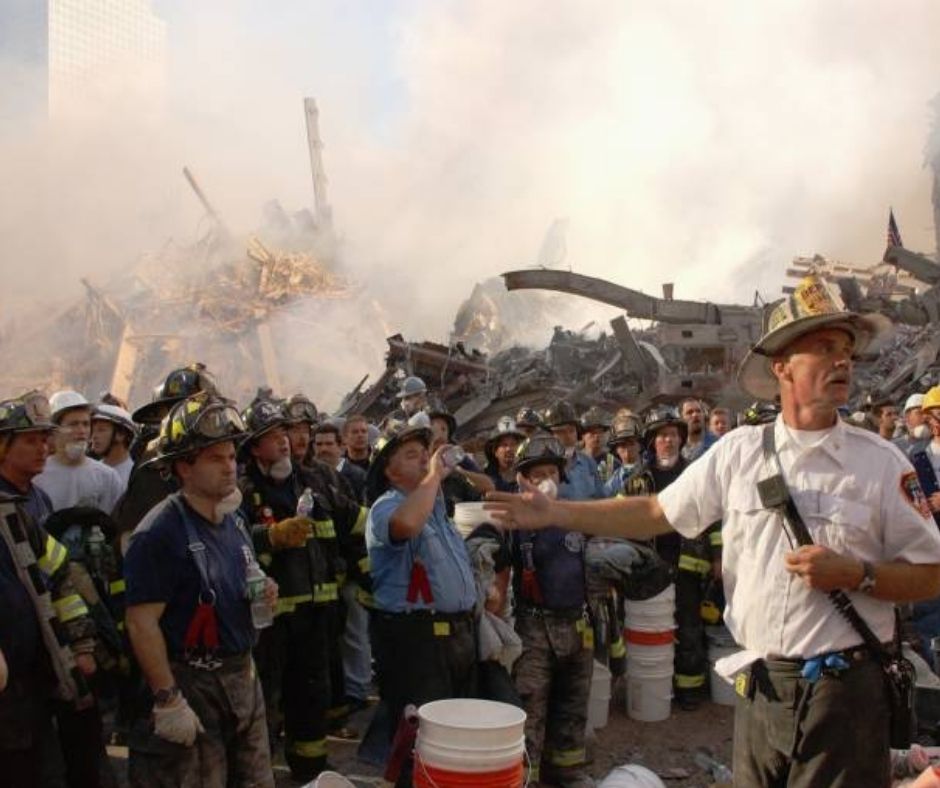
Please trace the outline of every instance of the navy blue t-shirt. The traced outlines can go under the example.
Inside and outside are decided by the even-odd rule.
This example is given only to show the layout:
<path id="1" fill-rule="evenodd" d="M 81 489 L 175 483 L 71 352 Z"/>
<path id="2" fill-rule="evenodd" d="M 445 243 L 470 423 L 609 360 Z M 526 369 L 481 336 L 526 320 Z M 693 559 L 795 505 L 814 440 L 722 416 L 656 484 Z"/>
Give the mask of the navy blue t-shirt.
<path id="1" fill-rule="evenodd" d="M 53 512 L 53 505 L 48 495 L 36 485 L 30 484 L 28 491 L 24 493 L 5 478 L 0 475 L 0 491 L 23 498 L 22 506 L 29 516 L 39 525 L 43 525 L 45 521 Z"/>
<path id="2" fill-rule="evenodd" d="M 163 602 L 167 606 L 160 622 L 170 659 L 178 659 L 183 655 L 185 634 L 198 604 L 200 578 L 196 564 L 188 549 L 189 542 L 183 516 L 189 520 L 206 549 L 210 582 L 216 594 L 216 611 L 220 644 L 218 653 L 224 656 L 245 653 L 254 646 L 255 636 L 247 593 L 246 568 L 253 555 L 251 546 L 236 524 L 235 515 L 227 515 L 219 526 L 209 522 L 191 508 L 177 492 L 152 509 L 134 531 L 124 561 L 127 606 Z"/>

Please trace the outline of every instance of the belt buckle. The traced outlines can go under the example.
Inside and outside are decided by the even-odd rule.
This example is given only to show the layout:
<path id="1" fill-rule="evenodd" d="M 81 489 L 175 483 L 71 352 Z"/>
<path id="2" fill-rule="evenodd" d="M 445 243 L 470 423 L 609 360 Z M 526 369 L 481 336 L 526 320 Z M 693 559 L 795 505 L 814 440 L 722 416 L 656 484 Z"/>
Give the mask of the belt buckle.
<path id="1" fill-rule="evenodd" d="M 204 671 L 211 672 L 215 671 L 222 667 L 223 661 L 214 656 L 206 654 L 191 658 L 186 662 L 192 668 Z"/>

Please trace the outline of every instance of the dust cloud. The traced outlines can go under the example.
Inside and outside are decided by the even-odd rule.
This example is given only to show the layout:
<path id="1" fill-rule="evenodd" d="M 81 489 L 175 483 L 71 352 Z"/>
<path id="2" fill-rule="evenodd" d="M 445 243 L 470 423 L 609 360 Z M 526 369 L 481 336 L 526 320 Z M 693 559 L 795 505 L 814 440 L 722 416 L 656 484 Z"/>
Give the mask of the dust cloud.
<path id="1" fill-rule="evenodd" d="M 385 331 L 446 342 L 456 309 L 478 280 L 535 263 L 545 232 L 556 218 L 568 219 L 563 266 L 656 294 L 664 281 L 676 282 L 676 297 L 750 302 L 756 290 L 775 298 L 792 255 L 818 253 L 864 265 L 880 259 L 889 204 L 893 206 L 907 247 L 931 253 L 936 247 L 924 150 L 933 120 L 930 103 L 940 87 L 939 6 L 930 2 L 640 2 L 588 1 L 325 3 L 208 0 L 198 3 L 154 3 L 168 27 L 165 79 L 152 94 L 125 90 L 118 74 L 105 97 L 49 119 L 21 113 L 6 99 L 32 68 L 28 63 L 0 60 L 0 107 L 6 106 L 0 137 L 0 167 L 7 185 L 0 195 L 0 235 L 4 246 L 3 347 L 81 296 L 80 276 L 102 287 L 171 238 L 191 243 L 207 229 L 204 213 L 179 173 L 189 164 L 223 219 L 240 236 L 258 228 L 263 203 L 276 197 L 290 213 L 313 203 L 301 97 L 318 99 L 340 264 L 366 291 L 362 301 L 300 304 L 275 324 L 284 388 L 304 388 L 327 406 L 380 362 Z M 602 312 L 585 302 L 563 317 L 574 328 Z"/>

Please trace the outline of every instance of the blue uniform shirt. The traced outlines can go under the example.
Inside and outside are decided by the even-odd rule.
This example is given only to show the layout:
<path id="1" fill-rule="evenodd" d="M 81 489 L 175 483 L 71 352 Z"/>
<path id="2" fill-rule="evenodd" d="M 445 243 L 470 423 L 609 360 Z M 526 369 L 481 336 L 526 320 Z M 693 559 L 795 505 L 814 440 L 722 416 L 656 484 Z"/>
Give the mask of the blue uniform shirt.
<path id="1" fill-rule="evenodd" d="M 568 460 L 565 470 L 567 481 L 561 484 L 559 490 L 559 497 L 568 500 L 585 500 L 605 497 L 603 486 L 595 461 L 582 451 L 575 451 L 574 455 Z"/>
<path id="2" fill-rule="evenodd" d="M 24 493 L 3 477 L 0 477 L 0 490 L 10 495 L 21 497 L 23 500 L 21 505 L 30 517 L 39 525 L 43 525 L 48 517 L 53 513 L 53 505 L 48 495 L 36 485 L 30 484 L 28 492 Z"/>
<path id="3" fill-rule="evenodd" d="M 399 490 L 391 489 L 378 498 L 370 510 L 366 530 L 366 543 L 369 553 L 375 605 L 378 609 L 393 613 L 427 609 L 448 613 L 471 611 L 476 603 L 475 583 L 465 543 L 447 516 L 443 496 L 438 495 L 430 516 L 420 534 L 409 540 L 398 542 L 390 539 L 389 524 L 392 516 L 407 496 Z M 419 557 L 426 569 L 433 599 L 430 605 L 420 595 L 414 604 L 406 601 L 414 559 Z"/>
<path id="4" fill-rule="evenodd" d="M 237 527 L 234 515 L 227 515 L 221 524 L 210 523 L 192 509 L 178 492 L 155 506 L 133 532 L 124 561 L 127 605 L 165 603 L 166 607 L 160 622 L 170 659 L 180 659 L 183 655 L 185 634 L 197 606 L 200 590 L 200 579 L 197 567 L 189 552 L 187 532 L 182 516 L 187 517 L 206 548 L 210 582 L 215 593 L 220 656 L 240 654 L 250 651 L 256 639 L 251 619 L 246 578 L 247 562 L 253 555 L 248 539 Z M 174 506 L 173 499 L 181 499 L 182 507 Z"/>

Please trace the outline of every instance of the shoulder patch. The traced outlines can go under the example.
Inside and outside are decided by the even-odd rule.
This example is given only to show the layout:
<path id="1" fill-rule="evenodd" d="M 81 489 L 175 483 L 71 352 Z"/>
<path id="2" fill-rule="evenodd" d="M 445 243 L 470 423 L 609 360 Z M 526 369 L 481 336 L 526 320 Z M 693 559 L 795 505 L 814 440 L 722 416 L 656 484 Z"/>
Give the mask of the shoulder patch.
<path id="1" fill-rule="evenodd" d="M 584 547 L 584 537 L 580 532 L 570 531 L 564 536 L 564 543 L 567 550 L 573 553 L 579 553 L 583 551 Z"/>
<path id="2" fill-rule="evenodd" d="M 900 479 L 900 487 L 902 495 L 914 509 L 926 519 L 931 517 L 931 511 L 928 500 L 919 482 L 917 475 L 914 471 L 903 472 Z"/>

